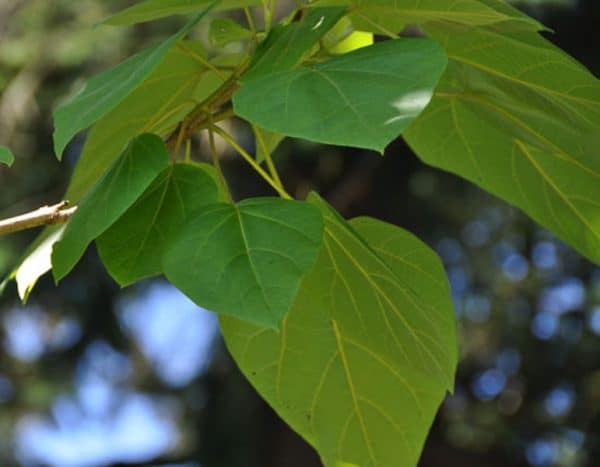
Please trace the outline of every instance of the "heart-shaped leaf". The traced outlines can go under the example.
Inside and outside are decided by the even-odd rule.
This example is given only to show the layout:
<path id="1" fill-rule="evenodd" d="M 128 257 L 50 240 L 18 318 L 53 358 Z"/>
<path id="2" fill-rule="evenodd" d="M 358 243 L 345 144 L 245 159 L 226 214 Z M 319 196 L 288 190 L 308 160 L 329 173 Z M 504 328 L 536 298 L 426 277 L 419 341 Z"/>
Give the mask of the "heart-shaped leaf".
<path id="1" fill-rule="evenodd" d="M 264 128 L 274 132 L 324 143 L 373 149 L 382 152 L 387 144 L 397 137 L 429 103 L 434 88 L 446 65 L 446 58 L 443 50 L 436 42 L 426 39 L 401 39 L 379 43 L 314 65 L 307 65 L 291 70 L 273 73 L 243 82 L 233 99 L 236 114 Z"/>
<path id="2" fill-rule="evenodd" d="M 164 256 L 163 269 L 168 279 L 199 305 L 215 312 L 239 317 L 252 322 L 276 328 L 291 306 L 303 276 L 313 265 L 321 244 L 323 224 L 319 210 L 314 206 L 303 202 L 268 198 L 253 198 L 235 205 L 222 203 L 209 205 L 201 209 L 194 218 L 184 225 Z"/>
<path id="3" fill-rule="evenodd" d="M 321 207 L 325 220 L 324 246 L 315 266 L 303 282 L 297 297 L 279 332 L 237 319 L 221 316 L 220 321 L 227 346 L 245 375 L 282 418 L 317 449 L 326 467 L 345 465 L 388 467 L 411 467 L 416 465 L 424 440 L 446 390 L 452 387 L 457 358 L 457 347 L 449 289 L 443 267 L 434 252 L 412 235 L 396 227 L 373 219 L 361 218 L 347 223 L 314 196 L 311 201 Z"/>

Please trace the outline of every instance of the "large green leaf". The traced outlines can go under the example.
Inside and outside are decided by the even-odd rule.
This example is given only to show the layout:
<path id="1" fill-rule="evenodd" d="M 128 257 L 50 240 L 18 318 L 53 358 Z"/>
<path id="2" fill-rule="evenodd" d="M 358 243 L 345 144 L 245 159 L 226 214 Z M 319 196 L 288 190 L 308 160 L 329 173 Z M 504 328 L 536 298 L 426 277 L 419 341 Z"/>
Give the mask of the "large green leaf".
<path id="1" fill-rule="evenodd" d="M 140 2 L 113 15 L 103 22 L 112 25 L 127 25 L 159 19 L 167 16 L 188 14 L 196 12 L 210 4 L 212 0 L 146 0 Z M 259 4 L 262 0 L 217 0 L 215 10 L 226 10 Z"/>
<path id="2" fill-rule="evenodd" d="M 321 243 L 323 224 L 319 210 L 304 202 L 267 198 L 253 198 L 235 205 L 222 203 L 206 206 L 190 221 L 182 227 L 180 233 L 164 255 L 164 272 L 169 280 L 199 305 L 216 312 L 239 317 L 249 321 L 276 328 L 289 309 L 299 287 L 301 279 L 314 263 Z"/>
<path id="3" fill-rule="evenodd" d="M 187 219 L 201 207 L 222 200 L 213 167 L 205 164 L 176 164 L 170 166 L 161 173 L 147 190 L 125 214 L 96 240 L 99 254 L 112 277 L 122 286 L 130 284 L 140 279 L 162 273 L 162 253 Z"/>
<path id="4" fill-rule="evenodd" d="M 394 226 L 372 219 L 360 218 L 347 223 L 314 197 L 311 201 L 320 206 L 325 217 L 324 245 L 315 266 L 303 282 L 296 300 L 279 333 L 241 320 L 222 316 L 220 320 L 226 343 L 241 370 L 279 415 L 316 448 L 327 467 L 346 465 L 388 467 L 411 467 L 416 464 L 425 438 L 445 391 L 452 387 L 457 358 L 456 338 L 449 289 L 443 268 L 435 253 L 412 235 Z"/>
<path id="5" fill-rule="evenodd" d="M 422 24 L 433 21 L 449 22 L 475 26 L 483 26 L 507 22 L 520 23 L 522 28 L 535 29 L 544 28 L 538 22 L 499 0 L 463 0 L 459 1 L 439 0 L 318 0 L 312 6 L 335 5 L 346 5 L 349 10 L 349 16 L 357 29 L 393 36 L 401 31 L 406 24 Z"/>
<path id="6" fill-rule="evenodd" d="M 66 103 L 58 107 L 54 113 L 54 144 L 56 155 L 60 159 L 64 149 L 73 136 L 82 130 L 88 127 L 112 110 L 137 88 L 157 66 L 175 43 L 179 40 L 208 12 L 208 8 L 188 23 L 179 32 L 157 45 L 146 49 L 129 58 L 120 64 L 93 77 L 89 80 L 81 91 Z"/>
<path id="7" fill-rule="evenodd" d="M 317 8 L 309 11 L 301 21 L 275 27 L 261 44 L 255 53 L 250 67 L 243 77 L 243 82 L 276 72 L 294 68 L 301 60 L 338 21 L 344 15 L 345 7 L 330 7 L 328 8 Z"/>
<path id="8" fill-rule="evenodd" d="M 4 146 L 0 146 L 0 164 L 4 164 L 10 166 L 13 164 L 14 160 L 14 156 L 10 149 L 9 148 Z"/>
<path id="9" fill-rule="evenodd" d="M 271 74 L 243 82 L 233 99 L 236 114 L 266 129 L 287 135 L 325 143 L 374 149 L 382 152 L 387 144 L 398 136 L 427 105 L 446 64 L 445 54 L 437 43 L 428 39 L 401 39 L 379 43 L 317 64 Z"/>
<path id="10" fill-rule="evenodd" d="M 106 173 L 98 183 L 81 202 L 76 211 L 67 224 L 61 239 L 54 246 L 52 253 L 53 274 L 56 281 L 62 279 L 75 265 L 84 253 L 89 244 L 99 236 L 119 218 L 144 192 L 160 172 L 168 166 L 168 156 L 163 142 L 157 135 L 145 134 L 133 140 L 123 154 Z"/>
<path id="11" fill-rule="evenodd" d="M 487 30 L 450 31 L 431 27 L 428 31 L 446 46 L 450 64 L 431 104 L 405 135 L 409 144 L 425 162 L 460 175 L 515 205 L 594 261 L 600 263 L 600 159 L 597 154 L 600 143 L 600 82 L 578 63 L 537 35 L 524 33 L 508 36 Z"/>

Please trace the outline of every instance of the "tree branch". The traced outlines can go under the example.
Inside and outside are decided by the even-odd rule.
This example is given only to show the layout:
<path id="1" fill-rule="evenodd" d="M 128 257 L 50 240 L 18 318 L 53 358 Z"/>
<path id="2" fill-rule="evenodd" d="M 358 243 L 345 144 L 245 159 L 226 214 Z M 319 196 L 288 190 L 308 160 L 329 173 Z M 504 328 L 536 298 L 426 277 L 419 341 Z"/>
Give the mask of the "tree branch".
<path id="1" fill-rule="evenodd" d="M 59 203 L 51 206 L 43 206 L 34 211 L 0 221 L 0 235 L 9 234 L 45 225 L 59 224 L 67 221 L 77 208 L 76 206 L 67 209 L 68 201 L 63 201 Z"/>

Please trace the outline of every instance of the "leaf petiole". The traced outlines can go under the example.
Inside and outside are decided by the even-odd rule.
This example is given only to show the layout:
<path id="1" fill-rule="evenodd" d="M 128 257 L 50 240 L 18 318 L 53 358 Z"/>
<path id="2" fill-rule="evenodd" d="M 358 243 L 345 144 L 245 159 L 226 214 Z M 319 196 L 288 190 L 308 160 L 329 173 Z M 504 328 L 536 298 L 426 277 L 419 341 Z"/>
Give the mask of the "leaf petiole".
<path id="1" fill-rule="evenodd" d="M 250 154 L 246 151 L 226 132 L 218 126 L 211 126 L 214 132 L 218 134 L 234 148 L 246 161 L 281 197 L 285 199 L 292 199 L 292 197 L 286 192 L 284 188 L 275 181 L 254 159 Z"/>

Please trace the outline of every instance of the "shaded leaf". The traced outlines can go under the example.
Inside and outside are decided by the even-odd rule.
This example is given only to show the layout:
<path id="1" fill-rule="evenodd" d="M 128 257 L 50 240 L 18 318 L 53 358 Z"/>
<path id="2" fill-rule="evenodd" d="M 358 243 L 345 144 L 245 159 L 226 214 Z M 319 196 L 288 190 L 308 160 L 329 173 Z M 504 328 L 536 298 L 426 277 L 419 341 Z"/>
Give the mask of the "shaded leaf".
<path id="1" fill-rule="evenodd" d="M 333 7 L 329 8 L 318 8 L 309 10 L 307 15 L 299 22 L 294 22 L 273 28 L 269 35 L 260 45 L 254 55 L 249 69 L 242 78 L 242 82 L 265 76 L 275 72 L 287 70 L 295 67 L 311 50 L 316 43 L 335 25 L 345 12 L 345 7 Z"/>
<path id="2" fill-rule="evenodd" d="M 304 275 L 314 264 L 321 242 L 323 223 L 318 209 L 306 203 L 272 198 L 253 198 L 235 205 L 227 204 L 214 204 L 202 208 L 195 217 L 183 226 L 179 234 L 164 256 L 164 272 L 169 280 L 199 305 L 215 312 L 239 317 L 249 321 L 276 328 L 289 309 Z"/>
<path id="3" fill-rule="evenodd" d="M 89 79 L 83 89 L 66 103 L 58 107 L 54 112 L 54 146 L 56 155 L 60 159 L 67 144 L 78 132 L 88 127 L 112 110 L 139 86 L 158 65 L 172 46 L 186 34 L 209 10 L 205 10 L 189 22 L 179 32 L 157 45 L 146 49 L 134 55 L 115 67 L 105 71 Z"/>
<path id="4" fill-rule="evenodd" d="M 165 136 L 174 129 L 176 125 L 196 104 L 204 99 L 217 89 L 230 72 L 221 70 L 225 77 L 218 76 L 203 66 L 195 57 L 199 55 L 205 58 L 206 53 L 198 42 L 183 41 L 170 50 L 154 72 L 119 105 L 96 123 L 89 132 L 82 152 L 78 160 L 64 198 L 74 203 L 78 202 L 90 189 L 120 154 L 132 138 L 143 133 L 153 133 Z M 16 279 L 21 298 L 25 300 L 39 278 L 51 269 L 51 247 L 46 240 L 52 229 L 47 227 L 30 247 L 11 275 Z M 216 56 L 212 63 L 216 66 L 225 65 L 230 68 L 239 62 L 239 57 L 228 55 Z"/>
<path id="5" fill-rule="evenodd" d="M 176 164 L 170 166 L 161 173 L 139 199 L 106 231 L 96 241 L 100 256 L 110 274 L 121 286 L 128 285 L 140 279 L 162 273 L 162 256 L 165 248 L 177 233 L 184 222 L 197 212 L 199 208 L 207 204 L 215 203 L 223 199 L 216 178 L 213 167 L 206 164 Z"/>
<path id="6" fill-rule="evenodd" d="M 215 10 L 220 11 L 227 10 L 260 4 L 260 0 L 220 0 L 216 3 L 212 0 L 146 0 L 140 2 L 113 15 L 104 21 L 105 24 L 114 25 L 128 25 L 150 21 L 173 15 L 183 15 L 197 12 L 211 3 L 215 3 Z"/>
<path id="7" fill-rule="evenodd" d="M 434 88 L 446 65 L 445 53 L 436 42 L 426 39 L 401 39 L 378 43 L 317 64 L 272 74 L 243 82 L 233 99 L 235 113 L 259 126 L 274 132 L 324 143 L 358 147 L 383 151 L 386 145 L 398 136 L 428 104 Z"/>
<path id="8" fill-rule="evenodd" d="M 106 170 L 132 138 L 143 133 L 153 133 L 163 136 L 168 135 L 176 126 L 197 104 L 214 92 L 229 75 L 229 71 L 222 70 L 221 77 L 206 68 L 195 56 L 206 58 L 206 53 L 198 42 L 184 41 L 171 49 L 153 73 L 112 111 L 96 123 L 89 132 L 81 155 L 76 166 L 65 197 L 71 201 L 79 200 Z"/>
<path id="9" fill-rule="evenodd" d="M 53 276 L 57 282 L 69 273 L 84 253 L 90 243 L 98 237 L 118 219 L 142 194 L 162 170 L 167 167 L 168 157 L 164 143 L 158 136 L 149 134 L 140 136 L 133 140 L 123 154 L 82 201 L 68 222 L 61 238 L 54 246 L 52 253 Z"/>
<path id="10" fill-rule="evenodd" d="M 315 266 L 303 282 L 297 297 L 279 332 L 234 318 L 220 316 L 221 327 L 228 347 L 242 371 L 278 414 L 317 449 L 326 467 L 345 465 L 391 467 L 416 465 L 424 440 L 446 390 L 452 387 L 457 358 L 457 347 L 449 289 L 443 268 L 435 253 L 412 235 L 396 227 L 373 219 L 361 218 L 347 223 L 313 195 L 311 202 L 321 207 L 325 220 L 324 245 Z"/>
<path id="11" fill-rule="evenodd" d="M 221 47 L 232 42 L 250 38 L 253 35 L 251 31 L 243 27 L 238 23 L 228 18 L 216 18 L 211 21 L 209 32 L 209 40 L 212 46 L 217 47 Z"/>
<path id="12" fill-rule="evenodd" d="M 0 146 L 0 164 L 4 164 L 8 166 L 12 165 L 14 161 L 14 156 L 12 152 L 9 148 L 4 146 Z"/>
<path id="13" fill-rule="evenodd" d="M 447 50 L 450 63 L 431 104 L 405 135 L 409 144 L 425 162 L 465 177 L 483 188 L 515 205 L 591 259 L 600 263 L 600 161 L 598 154 L 600 140 L 600 82 L 579 64 L 536 34 L 524 33 L 507 36 L 490 30 L 448 30 L 432 27 L 427 30 L 441 41 Z"/>

